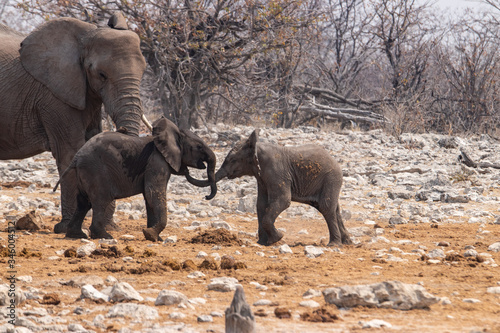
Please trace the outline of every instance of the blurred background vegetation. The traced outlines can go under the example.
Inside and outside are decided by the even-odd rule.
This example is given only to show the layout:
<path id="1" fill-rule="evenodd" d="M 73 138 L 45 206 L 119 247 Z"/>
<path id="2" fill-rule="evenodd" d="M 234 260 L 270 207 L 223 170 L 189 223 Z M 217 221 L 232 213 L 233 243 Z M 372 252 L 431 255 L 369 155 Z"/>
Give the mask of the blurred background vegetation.
<path id="1" fill-rule="evenodd" d="M 59 17 L 74 17 L 103 26 L 112 12 L 122 10 L 131 28 L 141 37 L 143 53 L 149 66 L 144 78 L 142 96 L 146 114 L 156 117 L 163 113 L 182 127 L 200 127 L 209 123 L 254 124 L 289 128 L 302 125 L 322 126 L 333 123 L 343 127 L 382 128 L 396 135 L 406 132 L 485 133 L 495 137 L 500 120 L 499 97 L 499 30 L 500 0 L 480 0 L 480 9 L 452 12 L 440 10 L 433 1 L 415 0 L 115 0 L 0 0 L 0 22 L 26 33 L 45 21 Z"/>

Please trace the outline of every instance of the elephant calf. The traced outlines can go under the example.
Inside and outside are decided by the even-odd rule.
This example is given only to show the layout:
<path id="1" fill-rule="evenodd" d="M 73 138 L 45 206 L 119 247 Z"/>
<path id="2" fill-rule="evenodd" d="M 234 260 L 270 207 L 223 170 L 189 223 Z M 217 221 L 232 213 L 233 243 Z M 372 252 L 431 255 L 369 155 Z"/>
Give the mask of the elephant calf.
<path id="1" fill-rule="evenodd" d="M 193 132 L 181 130 L 172 122 L 164 118 L 160 118 L 154 124 L 152 136 L 144 137 L 131 136 L 117 132 L 107 132 L 99 134 L 90 139 L 76 154 L 71 164 L 61 176 L 60 182 L 64 182 L 67 176 L 77 180 L 78 191 L 77 200 L 77 207 L 68 225 L 66 237 L 73 238 L 88 238 L 82 230 L 82 223 L 89 209 L 94 209 L 89 235 L 93 238 L 113 238 L 105 229 L 106 223 L 114 213 L 114 200 L 142 193 L 146 202 L 147 218 L 147 228 L 142 231 L 147 239 L 153 241 L 161 240 L 159 234 L 165 228 L 167 220 L 166 195 L 166 187 L 171 174 L 183 175 L 187 173 L 187 166 L 204 170 L 206 161 L 208 178 L 211 185 L 211 192 L 207 199 L 213 198 L 217 190 L 214 174 L 216 161 L 215 153 Z"/>
<path id="2" fill-rule="evenodd" d="M 326 220 L 330 234 L 329 245 L 352 244 L 351 240 L 345 228 L 342 220 L 338 201 L 343 178 L 341 168 L 325 149 L 316 145 L 308 145 L 293 147 L 285 147 L 258 142 L 258 130 L 255 130 L 245 142 L 236 146 L 229 152 L 220 168 L 215 175 L 216 182 L 226 177 L 232 179 L 246 175 L 255 177 L 258 185 L 257 211 L 258 217 L 258 243 L 264 245 L 270 245 L 279 241 L 284 235 L 274 227 L 275 220 L 283 210 L 289 207 L 291 201 L 308 204 L 319 210 Z M 198 186 L 209 186 L 210 182 L 194 179 L 186 173 L 187 180 Z"/>

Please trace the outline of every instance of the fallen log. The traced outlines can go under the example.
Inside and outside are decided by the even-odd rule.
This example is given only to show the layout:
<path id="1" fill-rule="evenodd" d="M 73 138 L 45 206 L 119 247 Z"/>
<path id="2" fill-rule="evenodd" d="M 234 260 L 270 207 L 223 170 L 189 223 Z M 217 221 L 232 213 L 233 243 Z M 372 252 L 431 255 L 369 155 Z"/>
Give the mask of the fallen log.
<path id="1" fill-rule="evenodd" d="M 477 163 L 473 161 L 470 158 L 464 151 L 461 151 L 459 156 L 458 157 L 459 162 L 460 162 L 469 167 L 474 168 L 491 168 L 500 169 L 500 164 L 496 164 L 487 162 L 483 162 Z"/>

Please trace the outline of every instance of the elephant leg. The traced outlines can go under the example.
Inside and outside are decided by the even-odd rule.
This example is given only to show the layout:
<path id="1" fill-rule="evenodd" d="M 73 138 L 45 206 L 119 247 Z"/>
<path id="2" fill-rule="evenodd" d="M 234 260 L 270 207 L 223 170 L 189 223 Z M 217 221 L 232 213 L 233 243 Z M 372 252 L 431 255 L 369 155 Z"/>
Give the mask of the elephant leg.
<path id="1" fill-rule="evenodd" d="M 78 201 L 77 196 L 79 195 L 77 185 L 76 170 L 70 170 L 61 181 L 60 189 L 61 191 L 61 211 L 62 217 L 61 221 L 54 226 L 54 233 L 58 234 L 67 232 L 68 226 L 72 218 L 73 213 L 77 210 L 78 205 Z"/>
<path id="2" fill-rule="evenodd" d="M 353 243 L 344 225 L 342 217 L 340 211 L 340 207 L 338 203 L 337 205 L 336 213 L 339 229 L 341 234 L 341 238 L 342 244 L 349 245 L 353 244 Z"/>
<path id="3" fill-rule="evenodd" d="M 161 189 L 156 190 L 152 191 L 145 191 L 144 198 L 146 203 L 147 219 L 147 228 L 143 229 L 143 233 L 146 239 L 154 242 L 159 241 L 163 241 L 159 234 L 165 229 L 167 222 L 166 192 L 166 187 L 161 187 L 160 185 Z"/>
<path id="4" fill-rule="evenodd" d="M 268 242 L 268 236 L 262 224 L 264 214 L 267 204 L 267 192 L 263 190 L 259 187 L 258 191 L 257 204 L 258 229 L 258 239 L 257 243 L 262 245 L 266 245 Z"/>
<path id="5" fill-rule="evenodd" d="M 78 238 L 76 239 L 85 238 L 89 238 L 82 230 L 82 225 L 85 217 L 91 207 L 91 204 L 88 199 L 84 195 L 80 193 L 77 197 L 77 208 L 68 224 L 68 227 L 66 233 L 66 238 Z"/>
<path id="6" fill-rule="evenodd" d="M 340 214 L 336 214 L 339 209 L 337 196 L 333 195 L 324 195 L 329 199 L 324 199 L 319 201 L 317 207 L 316 207 L 325 219 L 328 227 L 329 233 L 329 241 L 328 246 L 338 246 L 342 244 L 342 234 L 338 219 Z"/>
<path id="7" fill-rule="evenodd" d="M 93 211 L 92 222 L 90 228 L 90 234 L 91 238 L 95 239 L 99 239 L 103 238 L 108 239 L 113 239 L 112 235 L 107 232 L 105 227 L 107 222 L 111 219 L 115 209 L 109 209 L 109 206 L 112 205 L 112 201 L 103 202 L 98 202 L 98 205 L 93 205 Z"/>
<path id="8" fill-rule="evenodd" d="M 116 201 L 112 201 L 106 208 L 106 212 L 105 217 L 106 215 L 107 220 L 103 222 L 105 226 L 106 231 L 119 231 L 122 229 L 119 225 L 114 222 L 114 218 L 113 218 L 115 210 L 116 205 Z"/>
<path id="9" fill-rule="evenodd" d="M 268 237 L 266 245 L 271 245 L 281 240 L 284 235 L 276 229 L 274 225 L 275 221 L 279 214 L 290 206 L 291 199 L 291 195 L 284 194 L 270 201 L 267 205 L 264 212 L 261 225 Z"/>

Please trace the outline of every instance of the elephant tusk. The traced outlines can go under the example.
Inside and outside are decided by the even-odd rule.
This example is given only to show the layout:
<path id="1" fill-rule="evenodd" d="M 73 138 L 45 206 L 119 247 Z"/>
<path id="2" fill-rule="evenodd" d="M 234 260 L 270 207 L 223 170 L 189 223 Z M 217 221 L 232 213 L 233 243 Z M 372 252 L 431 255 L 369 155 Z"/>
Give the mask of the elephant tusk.
<path id="1" fill-rule="evenodd" d="M 151 124 L 147 119 L 144 114 L 142 114 L 141 118 L 143 122 L 150 131 L 152 131 L 153 128 Z"/>

